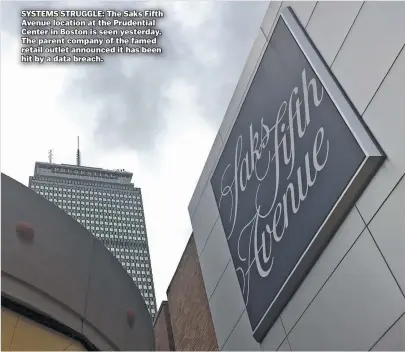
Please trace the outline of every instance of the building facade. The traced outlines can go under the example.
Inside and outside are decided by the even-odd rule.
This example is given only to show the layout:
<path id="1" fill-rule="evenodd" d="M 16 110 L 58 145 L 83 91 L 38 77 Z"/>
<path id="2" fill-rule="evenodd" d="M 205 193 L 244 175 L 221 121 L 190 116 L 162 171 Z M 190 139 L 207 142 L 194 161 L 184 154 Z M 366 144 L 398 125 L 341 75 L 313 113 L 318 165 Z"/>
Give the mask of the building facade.
<path id="1" fill-rule="evenodd" d="M 41 351 L 121 350 L 126 351 L 131 350 L 150 351 L 155 349 L 155 343 L 152 320 L 147 307 L 139 289 L 119 262 L 103 244 L 75 220 L 53 204 L 20 183 L 2 173 L 1 178 L 1 264 L 2 268 L 1 277 L 2 311 L 1 323 L 2 350 Z"/>
<path id="2" fill-rule="evenodd" d="M 193 234 L 191 235 L 172 279 L 167 290 L 167 300 L 162 303 L 154 323 L 155 336 L 156 340 L 156 349 L 162 351 L 168 350 L 183 351 L 214 351 L 218 350 L 218 345 L 213 324 L 200 266 L 196 247 Z M 171 349 L 165 349 L 168 345 Z"/>
<path id="3" fill-rule="evenodd" d="M 154 323 L 154 329 L 156 344 L 156 351 L 175 351 L 175 348 L 173 334 L 169 309 L 167 300 L 161 302 L 161 304 L 157 313 Z"/>
<path id="4" fill-rule="evenodd" d="M 402 135 L 405 128 L 405 93 L 403 86 L 405 75 L 405 2 L 285 2 L 271 1 L 190 202 L 189 209 L 199 260 L 219 349 L 228 350 L 405 350 L 405 219 L 402 208 L 405 197 L 405 140 Z"/>
<path id="5" fill-rule="evenodd" d="M 34 174 L 29 180 L 29 187 L 49 201 L 53 203 L 71 216 L 100 240 L 111 253 L 115 256 L 138 286 L 144 298 L 153 319 L 156 313 L 156 303 L 148 242 L 142 200 L 141 190 L 131 183 L 132 173 L 121 170 L 111 170 L 73 165 L 46 163 L 36 162 Z"/>

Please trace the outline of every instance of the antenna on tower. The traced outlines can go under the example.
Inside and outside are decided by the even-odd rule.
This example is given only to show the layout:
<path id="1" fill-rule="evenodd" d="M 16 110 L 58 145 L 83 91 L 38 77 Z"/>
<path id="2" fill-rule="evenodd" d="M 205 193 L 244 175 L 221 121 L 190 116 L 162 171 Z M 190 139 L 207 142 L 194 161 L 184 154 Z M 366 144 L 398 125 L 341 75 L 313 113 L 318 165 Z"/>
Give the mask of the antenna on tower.
<path id="1" fill-rule="evenodd" d="M 76 158 L 77 166 L 80 166 L 81 164 L 81 156 L 80 152 L 79 139 L 79 135 L 77 138 L 77 151 Z"/>
<path id="2" fill-rule="evenodd" d="M 51 148 L 48 152 L 48 157 L 49 163 L 52 163 L 53 159 L 53 151 Z"/>

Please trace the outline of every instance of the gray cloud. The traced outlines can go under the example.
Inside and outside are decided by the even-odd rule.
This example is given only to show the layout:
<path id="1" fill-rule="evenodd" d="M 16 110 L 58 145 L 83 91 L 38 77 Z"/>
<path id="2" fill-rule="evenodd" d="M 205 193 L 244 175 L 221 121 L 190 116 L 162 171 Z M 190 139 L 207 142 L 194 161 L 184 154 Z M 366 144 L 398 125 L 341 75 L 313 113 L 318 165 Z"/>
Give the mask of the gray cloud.
<path id="1" fill-rule="evenodd" d="M 96 66 L 84 68 L 70 83 L 69 99 L 87 104 L 94 104 L 98 107 L 97 116 L 96 140 L 101 146 L 109 148 L 124 146 L 141 151 L 147 151 L 153 148 L 157 134 L 165 128 L 165 112 L 170 102 L 163 92 L 176 80 L 181 79 L 197 90 L 197 109 L 201 116 L 211 124 L 214 129 L 218 127 L 258 30 L 267 4 L 263 2 L 215 2 L 201 25 L 196 29 L 183 27 L 179 18 L 172 17 L 170 5 L 163 6 L 166 16 L 161 26 L 164 32 L 163 40 L 165 52 L 163 57 L 151 58 L 133 57 L 123 59 L 116 57 L 105 62 L 102 67 Z M 206 56 L 215 54 L 219 59 L 213 64 L 206 63 Z M 187 6 L 187 3 L 179 3 L 178 6 Z"/>
<path id="2" fill-rule="evenodd" d="M 172 83 L 181 80 L 194 89 L 197 95 L 195 111 L 215 129 L 219 126 L 250 49 L 256 36 L 267 5 L 266 1 L 235 2 L 217 2 L 197 3 L 196 8 L 188 2 L 179 2 L 174 5 L 166 3 L 158 3 L 158 7 L 165 11 L 165 18 L 158 23 L 164 34 L 162 40 L 165 55 L 158 57 L 127 56 L 110 57 L 101 65 L 87 65 L 73 68 L 69 79 L 66 83 L 66 91 L 61 100 L 68 108 L 77 104 L 85 106 L 94 113 L 96 123 L 95 140 L 99 147 L 111 149 L 126 147 L 139 151 L 149 151 L 154 148 L 156 136 L 165 130 L 166 122 L 165 115 L 171 103 L 170 98 L 165 94 Z M 15 8 L 4 11 L 9 19 L 1 26 L 11 33 L 16 33 L 12 23 L 16 23 L 15 15 L 19 15 L 19 10 L 27 7 L 25 3 L 9 4 Z M 206 7 L 206 13 L 197 27 L 184 26 L 185 18 L 178 15 L 192 16 Z M 113 9 L 152 7 L 150 3 L 114 3 Z M 77 109 L 78 115 L 73 117 L 82 120 L 87 118 Z M 61 7 L 60 3 L 47 3 L 47 7 Z M 92 3 L 91 8 L 104 7 L 102 3 Z M 29 8 L 40 8 L 35 2 L 31 2 Z"/>

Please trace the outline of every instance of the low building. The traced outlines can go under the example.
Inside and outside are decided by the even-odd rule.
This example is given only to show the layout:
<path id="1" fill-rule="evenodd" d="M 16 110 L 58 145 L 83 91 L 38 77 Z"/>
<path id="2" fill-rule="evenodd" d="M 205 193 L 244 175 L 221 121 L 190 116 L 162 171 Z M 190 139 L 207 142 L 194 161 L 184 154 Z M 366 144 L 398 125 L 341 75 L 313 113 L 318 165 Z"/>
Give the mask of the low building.
<path id="1" fill-rule="evenodd" d="M 173 334 L 169 309 L 167 301 L 165 299 L 161 304 L 154 322 L 154 328 L 156 344 L 156 351 L 175 351 L 175 347 L 174 343 Z"/>
<path id="2" fill-rule="evenodd" d="M 62 210 L 33 191 L 2 173 L 1 178 L 1 211 L 2 321 L 2 350 L 139 350 L 155 350 L 155 344 L 152 321 L 147 307 L 137 286 L 122 266 L 100 241 L 93 236 L 82 226 Z"/>
<path id="3" fill-rule="evenodd" d="M 181 258 L 179 264 L 167 290 L 167 295 L 168 299 L 162 303 L 154 322 L 156 341 L 156 349 L 162 351 L 168 350 L 183 351 L 214 351 L 218 350 L 218 346 L 202 275 L 193 234 L 191 235 Z"/>

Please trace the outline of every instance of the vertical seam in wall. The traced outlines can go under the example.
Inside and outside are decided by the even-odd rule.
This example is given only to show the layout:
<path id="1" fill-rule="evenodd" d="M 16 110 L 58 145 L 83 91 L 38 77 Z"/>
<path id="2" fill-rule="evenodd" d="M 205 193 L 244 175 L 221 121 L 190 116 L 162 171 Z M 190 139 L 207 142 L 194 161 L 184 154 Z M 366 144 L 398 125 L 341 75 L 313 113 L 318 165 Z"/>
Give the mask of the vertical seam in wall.
<path id="1" fill-rule="evenodd" d="M 306 24 L 304 27 L 306 29 L 309 24 L 313 14 L 314 14 L 316 8 L 318 4 L 318 1 L 317 1 L 314 6 L 314 8 L 313 8 Z"/>
<path id="2" fill-rule="evenodd" d="M 266 41 L 270 41 L 269 40 L 273 31 L 273 29 L 280 13 L 280 11 L 282 8 L 283 1 L 280 1 L 280 3 L 277 10 L 276 14 L 275 19 L 270 27 L 270 30 L 268 35 L 265 34 L 262 26 L 266 15 L 267 13 L 267 9 L 263 20 L 260 26 L 260 27 L 262 30 L 263 34 L 266 39 Z M 274 0 L 270 0 L 270 2 L 272 1 Z"/>
<path id="3" fill-rule="evenodd" d="M 366 112 L 372 102 L 379 91 L 381 87 L 384 83 L 387 76 L 388 76 L 396 62 L 399 57 L 404 49 L 405 45 L 405 43 L 401 48 L 400 50 L 393 61 L 388 70 L 381 81 L 376 90 L 369 101 L 361 115 L 363 116 Z"/>
<path id="4" fill-rule="evenodd" d="M 176 351 L 174 335 L 172 326 L 171 321 L 170 308 L 168 302 L 167 300 L 167 302 L 166 309 L 164 313 L 164 316 L 167 321 L 166 325 L 166 329 L 168 336 L 169 347 L 170 351 Z"/>
<path id="5" fill-rule="evenodd" d="M 90 286 L 91 277 L 92 271 L 92 267 L 94 255 L 94 251 L 95 247 L 94 244 L 97 238 L 93 237 L 92 245 L 90 262 L 89 269 L 89 276 L 87 282 L 87 287 L 85 299 L 85 305 L 83 315 L 83 317 L 81 317 L 81 325 L 82 325 L 81 329 L 81 333 L 83 333 L 84 327 L 84 321 L 86 318 L 86 316 L 88 301 Z"/>
<path id="6" fill-rule="evenodd" d="M 269 41 L 271 37 L 280 14 L 280 12 L 283 8 L 283 5 L 284 1 L 281 1 L 275 17 L 275 19 L 272 24 L 270 28 L 269 34 L 267 35 L 265 35 L 266 41 L 267 42 Z M 269 0 L 272 1 L 274 0 Z M 262 22 L 262 24 L 261 27 L 263 24 Z"/>
<path id="7" fill-rule="evenodd" d="M 260 31 L 261 31 L 263 35 L 266 39 L 267 41 L 267 36 L 265 34 L 262 27 L 260 25 Z"/>
<path id="8" fill-rule="evenodd" d="M 16 322 L 14 327 L 12 336 L 9 347 L 9 350 L 11 350 L 11 347 L 13 342 L 14 336 L 19 320 L 19 315 L 17 315 L 17 317 Z"/>
<path id="9" fill-rule="evenodd" d="M 388 332 L 404 317 L 405 313 L 404 311 L 397 320 L 386 330 L 383 334 L 374 344 L 370 349 L 370 351 L 375 347 Z"/>
<path id="10" fill-rule="evenodd" d="M 198 256 L 199 258 L 202 255 L 210 238 L 214 228 L 219 220 L 220 218 L 220 216 L 218 215 L 210 231 L 208 236 L 200 253 Z"/>
<path id="11" fill-rule="evenodd" d="M 282 325 L 283 329 L 285 333 L 285 337 L 278 347 L 277 346 L 277 350 L 279 349 L 282 344 L 283 344 L 286 339 L 290 350 L 291 352 L 292 350 L 288 337 L 288 334 L 287 333 L 283 322 L 282 319 L 281 314 L 280 316 L 280 321 Z"/>
<path id="12" fill-rule="evenodd" d="M 366 224 L 366 227 L 369 232 L 372 239 L 379 252 L 383 259 L 386 265 L 399 289 L 401 293 L 404 297 L 405 299 L 405 294 L 396 278 L 396 277 L 393 272 L 379 246 L 373 235 L 373 234 L 368 225 L 360 214 L 361 217 L 363 222 Z M 397 186 L 392 190 L 394 191 Z"/>
<path id="13" fill-rule="evenodd" d="M 384 205 L 394 191 L 405 176 L 405 172 L 399 179 L 392 189 L 386 197 L 381 203 L 377 210 L 376 210 L 374 214 L 368 222 L 366 222 L 361 214 L 361 212 L 355 204 L 355 206 L 359 213 L 362 219 L 366 226 L 370 224 L 374 219 L 380 210 Z"/>
<path id="14" fill-rule="evenodd" d="M 365 3 L 363 0 L 362 4 L 359 9 L 349 29 L 344 38 L 342 43 L 339 48 L 332 62 L 329 67 L 332 68 L 333 65 L 340 52 L 346 41 L 349 36 L 350 32 L 351 32 L 354 25 Z"/>
<path id="15" fill-rule="evenodd" d="M 326 284 L 335 272 L 346 257 L 350 252 L 359 239 L 364 233 L 364 231 L 366 228 L 366 226 L 364 226 L 353 243 L 352 244 L 340 260 L 336 266 L 328 276 L 327 278 L 320 288 L 316 293 L 307 306 L 303 312 L 299 317 L 290 330 L 287 335 L 288 336 L 289 336 L 303 316 L 312 304 L 313 302 L 322 290 Z M 280 317 L 280 319 L 282 315 L 281 313 Z"/>
<path id="16" fill-rule="evenodd" d="M 287 333 L 286 336 L 282 339 L 281 343 L 279 343 L 276 349 L 277 352 L 279 349 L 287 339 Z M 284 331 L 286 331 L 284 327 L 284 326 L 283 324 Z M 288 342 L 288 343 L 290 347 L 289 340 Z M 291 351 L 291 346 L 290 349 Z M 281 316 L 280 317 L 281 319 Z"/>
<path id="17" fill-rule="evenodd" d="M 237 320 L 235 324 L 231 330 L 231 331 L 225 340 L 221 347 L 221 350 L 223 350 L 223 348 L 229 339 L 233 332 L 235 328 L 238 324 L 241 318 L 246 310 L 246 309 L 245 307 Z"/>
<path id="18" fill-rule="evenodd" d="M 69 347 L 73 345 L 73 343 L 72 343 L 68 344 L 68 345 L 64 350 L 64 351 L 68 350 Z"/>
<path id="19" fill-rule="evenodd" d="M 208 298 L 208 302 L 210 302 L 211 299 L 216 290 L 218 285 L 222 278 L 228 266 L 231 261 L 231 259 L 230 259 L 227 264 L 224 270 L 220 276 L 220 277 L 214 288 L 214 289 L 211 294 L 210 297 L 206 297 Z"/>

